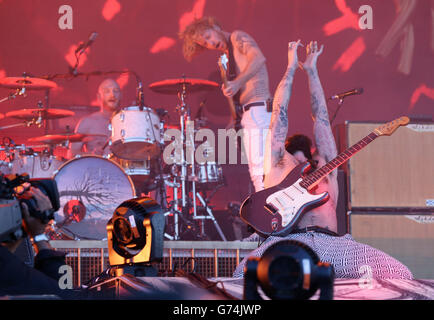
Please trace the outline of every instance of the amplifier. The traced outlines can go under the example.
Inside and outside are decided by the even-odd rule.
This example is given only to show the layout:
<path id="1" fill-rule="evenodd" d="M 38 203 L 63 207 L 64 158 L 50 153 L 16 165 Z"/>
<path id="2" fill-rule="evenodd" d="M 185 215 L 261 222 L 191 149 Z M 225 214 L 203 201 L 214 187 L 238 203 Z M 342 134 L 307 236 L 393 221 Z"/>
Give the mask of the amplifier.
<path id="1" fill-rule="evenodd" d="M 399 210 L 408 211 L 407 208 L 416 208 L 434 213 L 434 124 L 430 123 L 418 124 L 411 123 L 407 126 L 398 128 L 391 136 L 381 136 L 352 157 L 344 167 L 347 173 L 348 185 L 348 194 L 349 208 L 354 211 L 358 211 L 364 208 L 383 208 L 387 211 Z M 368 123 L 346 122 L 344 128 L 339 128 L 339 143 L 341 151 L 356 143 L 384 123 Z"/>
<path id="2" fill-rule="evenodd" d="M 354 239 L 359 242 L 367 244 L 388 254 L 407 266 L 412 272 L 415 279 L 434 279 L 434 214 L 415 214 L 393 213 L 357 212 L 349 211 L 350 231 Z"/>

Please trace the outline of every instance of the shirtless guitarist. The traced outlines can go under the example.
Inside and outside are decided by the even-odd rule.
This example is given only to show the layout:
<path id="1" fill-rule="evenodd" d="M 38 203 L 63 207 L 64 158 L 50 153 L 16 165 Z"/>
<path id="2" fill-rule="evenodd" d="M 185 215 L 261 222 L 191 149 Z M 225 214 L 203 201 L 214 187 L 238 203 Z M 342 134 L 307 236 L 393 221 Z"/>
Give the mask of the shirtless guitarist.
<path id="1" fill-rule="evenodd" d="M 239 102 L 241 115 L 241 125 L 243 129 L 243 144 L 248 162 L 250 177 L 256 191 L 263 190 L 263 162 L 266 134 L 271 118 L 269 79 L 264 56 L 254 39 L 246 33 L 238 30 L 231 33 L 224 31 L 216 20 L 212 17 L 206 17 L 196 20 L 188 26 L 179 36 L 184 40 L 183 52 L 186 59 L 190 60 L 198 53 L 205 50 L 216 50 L 227 55 L 229 65 L 228 70 L 228 78 L 222 86 L 222 92 L 227 98 L 236 100 L 235 105 Z M 232 116 L 236 117 L 235 109 L 231 109 Z M 235 78 L 231 77 L 232 69 L 235 73 Z"/>

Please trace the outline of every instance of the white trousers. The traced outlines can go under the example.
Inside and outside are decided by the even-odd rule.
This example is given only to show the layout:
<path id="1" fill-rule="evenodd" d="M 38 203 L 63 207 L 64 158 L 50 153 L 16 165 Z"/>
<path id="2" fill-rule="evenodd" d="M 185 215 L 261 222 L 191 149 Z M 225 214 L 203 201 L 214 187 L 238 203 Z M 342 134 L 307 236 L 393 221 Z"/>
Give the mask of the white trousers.
<path id="1" fill-rule="evenodd" d="M 249 173 L 256 192 L 264 189 L 263 177 L 264 175 L 264 159 L 266 140 L 271 118 L 271 112 L 267 112 L 267 106 L 258 106 L 252 107 L 242 114 L 241 124 L 243 129 L 243 146 L 248 163 Z"/>

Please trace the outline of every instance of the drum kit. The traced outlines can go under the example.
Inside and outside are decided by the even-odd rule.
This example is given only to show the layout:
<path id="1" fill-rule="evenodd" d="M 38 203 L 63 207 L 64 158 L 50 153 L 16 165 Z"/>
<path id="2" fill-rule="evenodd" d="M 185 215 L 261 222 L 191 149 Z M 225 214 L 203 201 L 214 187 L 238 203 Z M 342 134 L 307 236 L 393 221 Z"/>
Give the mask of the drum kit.
<path id="1" fill-rule="evenodd" d="M 156 200 L 160 202 L 166 217 L 166 230 L 165 237 L 171 240 L 178 240 L 191 237 L 196 240 L 208 239 L 205 230 L 205 220 L 212 221 L 221 239 L 226 242 L 225 236 L 215 218 L 210 205 L 210 199 L 219 188 L 225 184 L 221 166 L 214 162 L 197 163 L 194 156 L 196 145 L 193 134 L 187 128 L 192 125 L 196 130 L 200 129 L 203 121 L 192 119 L 190 109 L 186 102 L 187 93 L 193 93 L 217 88 L 218 84 L 212 81 L 182 77 L 152 83 L 148 88 L 158 93 L 178 96 L 179 102 L 176 107 L 179 117 L 179 125 L 174 126 L 180 133 L 180 145 L 174 162 L 169 165 L 163 161 L 163 151 L 167 143 L 165 131 L 168 127 L 157 111 L 145 105 L 138 99 L 138 106 L 131 106 L 123 108 L 112 116 L 109 127 L 111 134 L 108 144 L 111 152 L 110 156 L 89 155 L 79 156 L 68 160 L 54 155 L 54 151 L 56 147 L 68 148 L 70 143 L 87 141 L 101 137 L 101 135 L 72 133 L 52 134 L 28 138 L 28 143 L 33 145 L 15 145 L 12 139 L 4 137 L 0 147 L 0 171 L 4 174 L 18 174 L 27 173 L 32 178 L 54 178 L 59 189 L 60 207 L 48 232 L 52 239 L 99 240 L 106 238 L 106 224 L 119 204 L 124 201 L 140 195 L 140 191 L 155 192 Z M 9 77 L 0 79 L 0 87 L 14 89 L 16 91 L 0 100 L 0 103 L 21 96 L 26 97 L 28 90 L 46 90 L 46 106 L 39 102 L 37 108 L 23 109 L 0 114 L 0 118 L 12 118 L 20 120 L 20 123 L 0 127 L 0 131 L 11 128 L 36 126 L 46 128 L 47 121 L 74 116 L 75 112 L 62 109 L 48 108 L 48 92 L 58 85 L 53 81 L 24 75 L 20 77 Z"/>

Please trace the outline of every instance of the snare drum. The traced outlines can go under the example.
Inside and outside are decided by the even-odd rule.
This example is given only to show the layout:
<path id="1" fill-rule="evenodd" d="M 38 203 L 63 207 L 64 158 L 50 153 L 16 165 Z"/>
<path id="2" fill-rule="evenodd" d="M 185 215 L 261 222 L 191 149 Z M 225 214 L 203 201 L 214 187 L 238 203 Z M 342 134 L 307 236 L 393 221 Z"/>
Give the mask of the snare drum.
<path id="1" fill-rule="evenodd" d="M 131 106 L 123 109 L 114 116 L 111 121 L 111 129 L 112 133 L 111 140 L 111 151 L 116 157 L 129 160 L 142 160 L 148 156 L 153 157 L 157 156 L 160 151 L 161 134 L 160 129 L 160 119 L 154 110 L 145 106 L 142 112 L 138 106 Z"/>
<path id="2" fill-rule="evenodd" d="M 135 197 L 135 190 L 131 179 L 119 165 L 113 161 L 99 156 L 93 156 L 89 155 L 70 160 L 63 164 L 55 173 L 54 179 L 57 183 L 60 201 L 60 207 L 59 211 L 55 213 L 56 226 L 60 231 L 73 238 L 80 239 L 86 239 L 101 240 L 107 237 L 106 225 L 116 208 L 124 201 Z"/>
<path id="3" fill-rule="evenodd" d="M 124 170 L 126 174 L 130 176 L 137 189 L 141 184 L 145 184 L 149 183 L 152 179 L 151 172 L 151 160 L 143 160 L 141 161 L 137 160 L 133 160 L 115 159 L 116 162 L 120 164 L 120 165 Z"/>
<path id="4" fill-rule="evenodd" d="M 205 162 L 207 163 L 200 164 L 196 164 L 195 167 L 195 173 L 197 180 L 197 182 L 202 184 L 211 183 L 215 184 L 222 183 L 223 181 L 223 173 L 221 165 L 216 164 L 218 163 L 212 162 Z"/>

